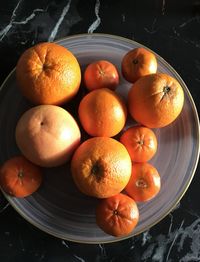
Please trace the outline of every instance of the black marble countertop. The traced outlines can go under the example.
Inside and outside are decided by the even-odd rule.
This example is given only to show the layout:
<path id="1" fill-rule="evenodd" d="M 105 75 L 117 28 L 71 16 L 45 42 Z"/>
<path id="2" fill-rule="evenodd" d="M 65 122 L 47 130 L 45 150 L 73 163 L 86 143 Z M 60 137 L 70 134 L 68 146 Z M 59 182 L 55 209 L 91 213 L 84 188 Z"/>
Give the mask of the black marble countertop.
<path id="1" fill-rule="evenodd" d="M 50 1 L 46 0 L 35 1 L 21 0 L 1 1 L 0 10 L 0 82 L 2 83 L 6 76 L 15 66 L 17 60 L 22 52 L 29 47 L 41 41 L 53 41 L 66 36 L 81 33 L 106 33 L 118 35 L 132 39 L 149 47 L 160 55 L 173 66 L 186 83 L 194 99 L 198 112 L 200 108 L 200 0 L 112 0 L 54 0 Z M 188 190 L 175 210 L 154 227 L 138 236 L 112 244 L 89 245 L 70 242 L 58 239 L 43 232 L 33 226 L 23 219 L 10 205 L 1 194 L 0 197 L 0 262 L 6 262 L 34 262 L 39 261 L 58 262 L 67 261 L 71 262 L 98 261 L 126 262 L 131 261 L 187 262 L 200 261 L 200 207 L 199 203 L 200 173 L 200 168 L 198 167 L 194 178 Z"/>

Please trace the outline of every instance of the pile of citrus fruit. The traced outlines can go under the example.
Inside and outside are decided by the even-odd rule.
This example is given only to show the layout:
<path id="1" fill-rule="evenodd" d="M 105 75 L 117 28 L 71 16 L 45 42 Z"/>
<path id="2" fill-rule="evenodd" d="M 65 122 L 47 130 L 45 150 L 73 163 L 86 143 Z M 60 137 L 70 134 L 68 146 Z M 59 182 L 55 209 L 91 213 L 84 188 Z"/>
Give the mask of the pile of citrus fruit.
<path id="1" fill-rule="evenodd" d="M 103 60 L 95 61 L 87 66 L 82 75 L 83 86 L 81 86 L 81 68 L 75 56 L 67 49 L 57 44 L 51 43 L 41 43 L 26 50 L 21 56 L 17 64 L 16 71 L 17 83 L 23 95 L 35 105 L 21 116 L 16 127 L 16 143 L 22 154 L 7 160 L 0 169 L 0 183 L 2 190 L 14 197 L 25 197 L 33 193 L 42 185 L 42 172 L 40 166 L 49 168 L 58 166 L 70 161 L 71 167 L 71 174 L 75 185 L 82 193 L 99 199 L 96 209 L 96 223 L 103 231 L 114 236 L 124 236 L 132 232 L 139 220 L 139 213 L 137 202 L 148 201 L 158 195 L 161 185 L 160 175 L 155 167 L 148 163 L 157 151 L 157 138 L 152 128 L 160 128 L 170 124 L 178 117 L 182 109 L 184 101 L 184 93 L 179 83 L 169 75 L 157 72 L 157 60 L 153 53 L 143 48 L 136 48 L 125 54 L 121 62 L 121 70 L 123 78 L 131 83 L 127 101 L 122 99 L 115 91 L 120 84 L 119 69 L 109 61 Z M 78 115 L 78 120 L 66 110 L 63 105 L 74 100 L 80 87 L 88 91 L 82 98 L 76 110 Z M 138 123 L 127 129 L 125 127 L 128 114 Z M 85 140 L 81 137 L 81 128 L 87 133 L 89 138 Z"/>

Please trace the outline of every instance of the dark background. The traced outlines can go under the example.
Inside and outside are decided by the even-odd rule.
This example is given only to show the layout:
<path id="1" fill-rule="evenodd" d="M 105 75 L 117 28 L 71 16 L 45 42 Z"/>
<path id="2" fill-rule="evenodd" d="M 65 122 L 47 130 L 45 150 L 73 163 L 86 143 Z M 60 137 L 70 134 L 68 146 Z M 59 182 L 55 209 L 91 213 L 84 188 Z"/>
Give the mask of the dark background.
<path id="1" fill-rule="evenodd" d="M 0 82 L 2 83 L 5 78 L 15 66 L 18 58 L 25 49 L 41 41 L 55 40 L 70 35 L 87 32 L 91 24 L 99 17 L 100 23 L 94 32 L 99 33 L 108 33 L 123 36 L 145 45 L 155 51 L 174 67 L 186 83 L 196 104 L 199 113 L 200 106 L 200 0 L 171 1 L 167 0 L 125 0 L 119 1 L 115 0 L 85 1 L 77 0 L 67 1 L 47 1 L 43 0 L 27 1 L 23 0 L 19 1 L 9 0 L 0 2 Z M 79 261 L 135 261 L 180 261 L 184 262 L 191 261 L 200 261 L 200 209 L 199 205 L 200 171 L 198 166 L 194 179 L 177 209 L 168 215 L 165 219 L 148 231 L 136 237 L 113 244 L 99 245 L 84 245 L 61 240 L 46 234 L 31 225 L 22 218 L 16 212 L 7 202 L 0 193 L 0 262 L 37 261 L 53 261 L 57 262 L 66 261 L 74 262 Z M 57 32 L 53 38 L 52 33 L 62 14 L 64 9 L 70 1 L 70 8 L 61 21 Z"/>

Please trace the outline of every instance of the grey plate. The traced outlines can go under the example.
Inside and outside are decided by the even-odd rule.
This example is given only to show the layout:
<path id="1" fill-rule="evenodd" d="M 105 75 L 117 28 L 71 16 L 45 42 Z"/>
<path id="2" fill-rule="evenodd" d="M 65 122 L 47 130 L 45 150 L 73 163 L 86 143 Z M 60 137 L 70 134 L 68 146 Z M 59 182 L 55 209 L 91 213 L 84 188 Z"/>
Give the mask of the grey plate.
<path id="1" fill-rule="evenodd" d="M 186 191 L 194 175 L 199 156 L 199 123 L 198 116 L 194 102 L 184 82 L 171 66 L 163 60 L 160 56 L 156 55 L 159 63 L 158 71 L 168 73 L 177 79 L 183 87 L 185 94 L 185 100 L 184 107 L 180 116 L 175 122 L 164 128 L 154 130 L 157 136 L 158 142 L 158 150 L 156 155 L 151 162 L 158 170 L 161 176 L 162 182 L 162 187 L 158 196 L 152 200 L 144 204 L 139 204 L 140 219 L 138 224 L 134 231 L 126 238 L 134 235 L 142 232 L 157 223 L 169 213 L 174 208 Z M 107 235 L 96 226 L 94 211 L 97 200 L 83 195 L 78 191 L 73 183 L 69 169 L 69 163 L 58 168 L 44 169 L 45 176 L 43 185 L 38 191 L 31 196 L 23 199 L 12 198 L 6 195 L 7 199 L 18 212 L 27 220 L 32 224 L 44 231 L 60 238 L 78 242 L 91 243 L 102 243 L 118 241 L 125 238 L 117 238 Z M 141 46 L 140 44 L 130 40 L 112 35 L 96 34 L 89 35 L 85 34 L 69 37 L 58 41 L 59 44 L 65 46 L 75 54 L 81 65 L 82 69 L 89 63 L 95 60 L 104 59 L 109 60 L 116 64 L 120 72 L 120 63 L 124 54 L 131 49 Z M 16 84 L 15 71 L 12 71 L 1 87 L 0 92 L 0 142 L 1 148 L 0 159 L 1 163 L 12 156 L 19 153 L 16 145 L 14 136 L 16 123 L 23 112 L 32 106 L 21 96 Z M 128 91 L 131 85 L 121 78 L 121 83 L 116 91 L 126 99 Z M 134 122 L 129 119 L 126 127 L 131 126 Z"/>

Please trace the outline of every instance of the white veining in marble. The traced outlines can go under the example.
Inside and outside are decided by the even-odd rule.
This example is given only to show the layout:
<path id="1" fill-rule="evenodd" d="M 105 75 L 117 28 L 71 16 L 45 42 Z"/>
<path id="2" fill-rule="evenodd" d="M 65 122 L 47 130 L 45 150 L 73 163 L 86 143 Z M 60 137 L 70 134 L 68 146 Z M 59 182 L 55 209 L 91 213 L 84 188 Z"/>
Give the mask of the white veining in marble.
<path id="1" fill-rule="evenodd" d="M 144 29 L 147 33 L 152 34 L 156 33 L 157 31 L 157 29 L 155 27 L 157 21 L 157 17 L 156 19 L 155 17 L 152 23 L 151 28 L 144 27 Z"/>
<path id="2" fill-rule="evenodd" d="M 68 12 L 70 8 L 71 2 L 71 0 L 69 0 L 65 7 L 64 7 L 60 16 L 56 24 L 51 32 L 50 37 L 49 35 L 48 41 L 54 41 L 55 38 L 58 32 L 58 30 L 63 20 Z"/>
<path id="3" fill-rule="evenodd" d="M 82 262 L 86 262 L 84 259 L 74 254 L 73 256 L 79 261 Z"/>
<path id="4" fill-rule="evenodd" d="M 24 242 L 20 234 L 19 237 L 19 243 L 21 247 L 21 251 L 24 252 L 25 251 Z"/>
<path id="5" fill-rule="evenodd" d="M 88 29 L 88 33 L 92 33 L 97 29 L 101 22 L 101 19 L 99 15 L 100 5 L 100 0 L 96 0 L 95 6 L 95 10 L 96 20 L 90 25 Z"/>
<path id="6" fill-rule="evenodd" d="M 180 262 L 200 261 L 200 218 L 197 218 L 192 224 L 181 230 L 181 237 L 179 243 L 178 251 L 180 251 L 184 249 L 184 244 L 185 240 L 189 238 L 191 240 L 189 245 L 190 251 L 184 256 L 180 259 Z"/>
<path id="7" fill-rule="evenodd" d="M 41 12 L 45 12 L 48 10 L 46 9 L 42 9 L 40 8 L 34 9 L 30 15 L 22 20 L 23 21 L 16 21 L 15 18 L 16 20 L 17 11 L 22 1 L 23 0 L 20 0 L 14 9 L 12 13 L 11 18 L 8 25 L 0 31 L 0 41 L 4 40 L 3 39 L 8 33 L 14 24 L 15 25 L 22 25 L 26 24 L 30 21 L 35 18 L 36 14 Z"/>
<path id="8" fill-rule="evenodd" d="M 143 233 L 142 236 L 142 244 L 140 245 L 144 246 L 151 238 L 151 234 L 150 236 L 149 231 L 147 231 Z"/>
<path id="9" fill-rule="evenodd" d="M 175 35 L 169 35 L 168 37 L 172 39 L 175 39 L 181 41 L 183 43 L 191 45 L 197 48 L 200 48 L 200 41 L 196 41 L 188 39 L 186 39 L 182 37 L 180 37 L 177 35 L 173 36 Z"/>
<path id="10" fill-rule="evenodd" d="M 11 29 L 12 25 L 12 23 L 13 23 L 16 16 L 16 14 L 17 10 L 20 5 L 22 1 L 23 0 L 19 0 L 19 1 L 13 11 L 11 17 L 9 24 L 3 29 L 0 31 L 0 41 L 2 41 L 2 40 L 9 31 Z"/>
<path id="11" fill-rule="evenodd" d="M 0 213 L 3 213 L 10 205 L 8 202 L 0 211 Z"/>
<path id="12" fill-rule="evenodd" d="M 125 22 L 126 19 L 125 14 L 122 14 L 122 22 Z"/>
<path id="13" fill-rule="evenodd" d="M 33 10 L 32 15 L 31 13 L 28 17 L 21 21 L 14 21 L 13 24 L 19 25 L 26 24 L 35 17 L 38 12 L 43 12 L 48 11 L 46 9 L 42 9 L 38 8 L 38 9 Z"/>
<path id="14" fill-rule="evenodd" d="M 172 29 L 175 35 L 179 37 L 180 35 L 181 34 L 177 31 L 176 27 L 172 27 Z"/>
<path id="15" fill-rule="evenodd" d="M 142 238 L 142 247 L 145 243 L 148 245 L 141 258 L 141 262 L 150 259 L 155 262 L 174 261 L 170 259 L 170 256 L 173 248 L 176 248 L 178 254 L 183 253 L 182 257 L 179 260 L 179 262 L 187 262 L 200 261 L 200 218 L 197 214 L 192 214 L 197 218 L 189 225 L 184 227 L 185 222 L 183 219 L 178 228 L 172 231 L 173 225 L 173 216 L 174 215 L 170 214 L 170 222 L 169 229 L 167 234 L 160 234 L 153 238 L 147 230 L 144 241 Z M 187 250 L 184 249 L 187 242 Z"/>
<path id="16" fill-rule="evenodd" d="M 184 219 L 181 223 L 181 224 L 178 230 L 174 236 L 174 238 L 172 242 L 171 243 L 170 248 L 169 246 L 168 252 L 166 257 L 166 261 L 168 261 L 171 251 L 176 241 L 178 236 L 180 233 L 179 234 L 180 230 L 181 229 L 182 229 L 184 223 Z"/>
<path id="17" fill-rule="evenodd" d="M 84 259 L 80 257 L 75 254 L 72 253 L 72 255 L 75 259 L 76 257 L 76 260 L 83 262 L 85 262 L 85 260 Z M 63 245 L 68 249 L 70 249 L 70 247 L 66 242 L 65 240 L 62 240 L 61 244 L 62 242 L 62 246 Z"/>
<path id="18" fill-rule="evenodd" d="M 63 241 L 62 239 L 62 245 L 63 245 L 68 248 L 69 248 L 69 246 L 64 239 Z"/>
<path id="19" fill-rule="evenodd" d="M 194 17 L 193 17 L 187 20 L 181 24 L 180 23 L 179 28 L 183 28 L 184 27 L 193 21 L 197 20 L 198 19 L 200 18 L 196 16 Z"/>
<path id="20" fill-rule="evenodd" d="M 100 254 L 102 257 L 106 257 L 107 256 L 104 244 L 100 244 L 98 245 L 100 249 Z"/>
<path id="21" fill-rule="evenodd" d="M 166 14 L 165 13 L 166 4 L 166 0 L 162 0 L 162 15 Z"/>
<path id="22" fill-rule="evenodd" d="M 152 261 L 159 262 L 161 262 L 168 261 L 171 251 L 175 243 L 177 238 L 179 235 L 184 223 L 184 221 L 182 221 L 179 228 L 173 232 L 171 232 L 171 230 L 173 221 L 172 219 L 170 225 L 169 229 L 169 233 L 167 235 L 161 234 L 160 234 L 156 237 L 155 242 L 149 245 L 143 254 L 141 259 L 143 260 L 141 261 L 146 261 L 147 259 L 152 258 Z M 165 255 L 167 259 L 165 261 Z"/>

